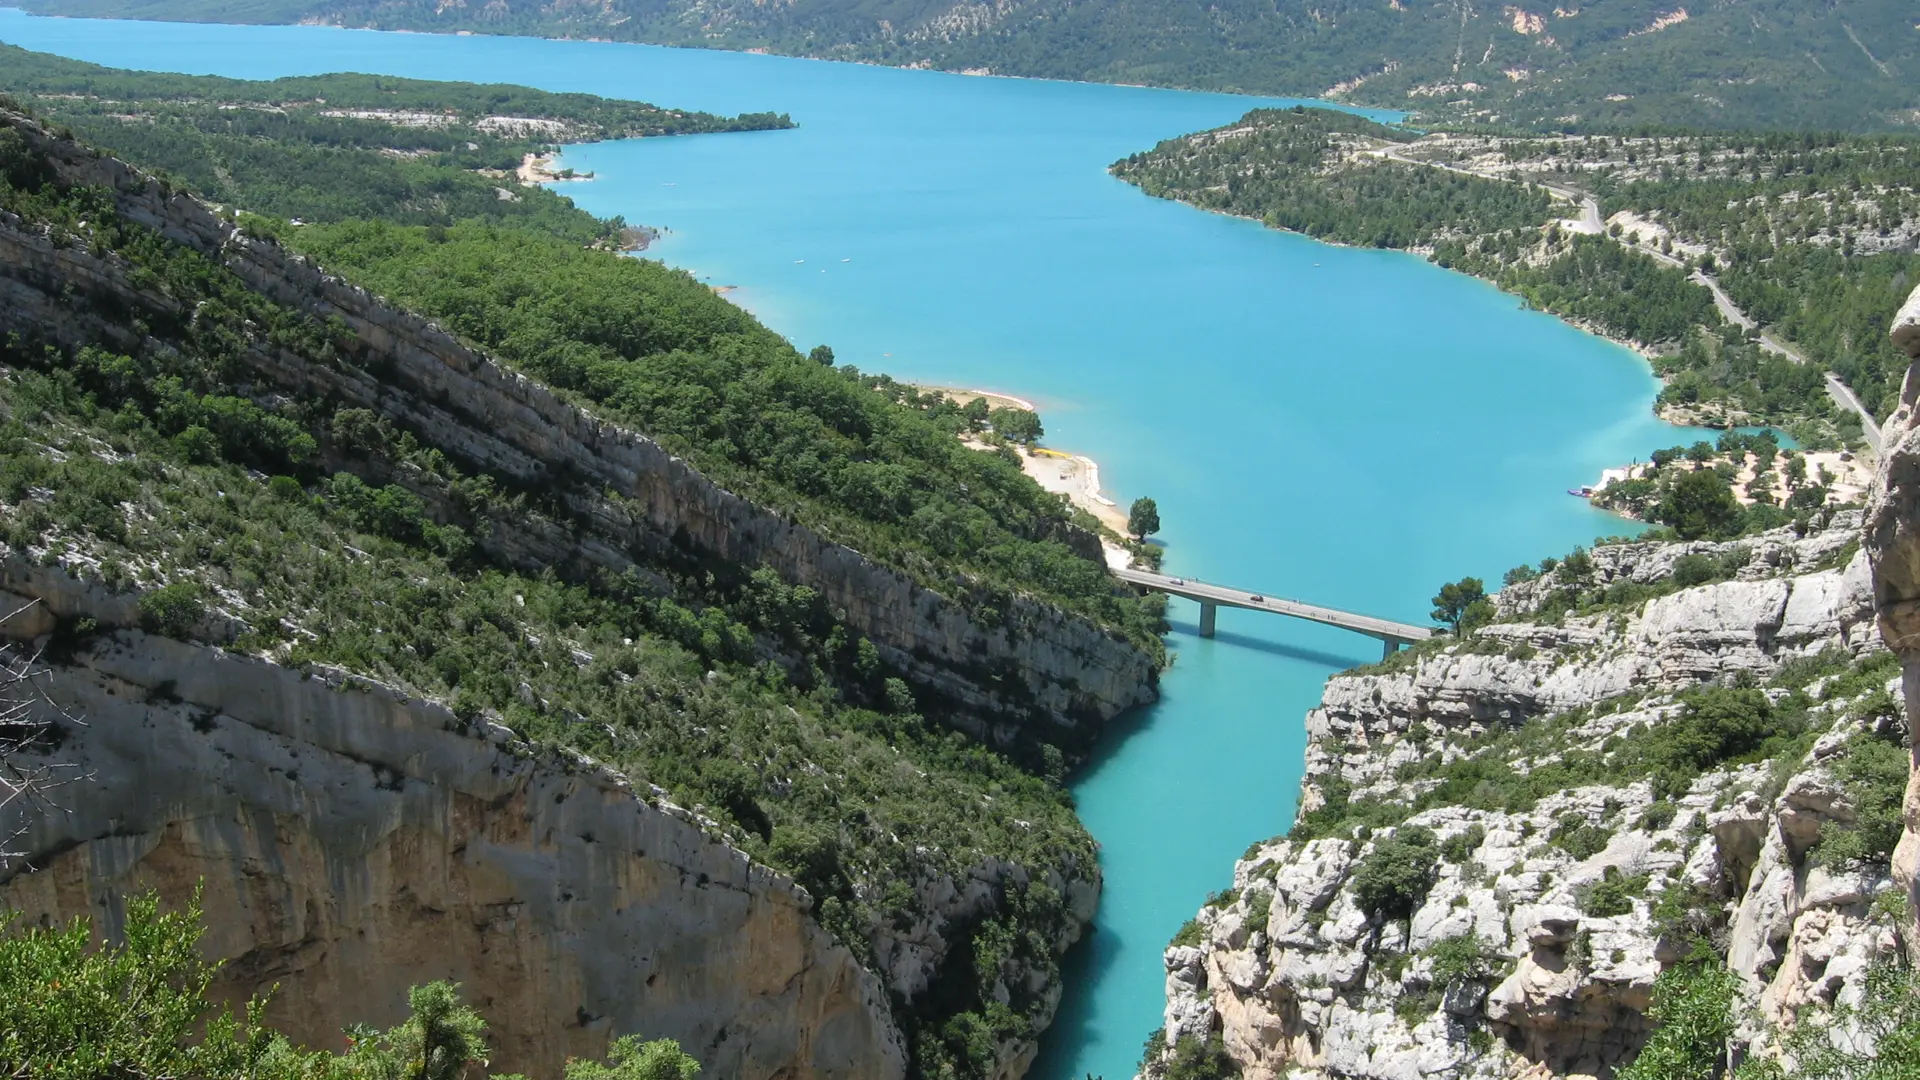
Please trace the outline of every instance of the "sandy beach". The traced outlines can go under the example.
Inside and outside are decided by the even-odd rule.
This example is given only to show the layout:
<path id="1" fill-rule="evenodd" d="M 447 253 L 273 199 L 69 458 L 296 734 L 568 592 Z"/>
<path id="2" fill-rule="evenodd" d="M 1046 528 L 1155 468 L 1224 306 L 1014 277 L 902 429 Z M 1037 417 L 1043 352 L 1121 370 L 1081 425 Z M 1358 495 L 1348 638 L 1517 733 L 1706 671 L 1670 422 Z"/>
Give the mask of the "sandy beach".
<path id="1" fill-rule="evenodd" d="M 1049 492 L 1067 495 L 1074 504 L 1086 510 L 1114 531 L 1124 535 L 1127 527 L 1126 512 L 1101 492 L 1098 463 L 1083 455 L 1076 455 L 1041 447 L 1029 451 L 1017 447 L 1023 470 Z"/>
<path id="2" fill-rule="evenodd" d="M 920 384 L 914 384 L 919 391 L 938 393 L 963 406 L 978 398 L 985 398 L 990 408 L 1014 408 L 1037 413 L 1038 409 L 1033 403 L 1017 396 L 993 391 Z"/>
<path id="3" fill-rule="evenodd" d="M 545 154 L 527 153 L 515 173 L 519 182 L 528 186 L 592 179 L 591 175 L 564 176 L 553 167 L 559 159 L 559 153 Z"/>
<path id="4" fill-rule="evenodd" d="M 1026 448 L 1015 446 L 1023 471 L 1048 492 L 1066 496 L 1073 505 L 1090 513 L 1102 524 L 1118 535 L 1126 536 L 1127 513 L 1101 490 L 1099 463 L 1088 457 L 1043 447 Z M 1039 411 L 1032 402 L 1014 395 L 995 391 L 915 384 L 919 391 L 939 393 L 963 406 L 976 399 L 986 399 L 989 408 L 1014 408 L 1035 412 Z M 1126 548 L 1109 540 L 1102 539 L 1109 565 L 1120 567 L 1130 566 L 1132 555 Z M 970 440 L 969 444 L 986 450 L 986 444 Z"/>

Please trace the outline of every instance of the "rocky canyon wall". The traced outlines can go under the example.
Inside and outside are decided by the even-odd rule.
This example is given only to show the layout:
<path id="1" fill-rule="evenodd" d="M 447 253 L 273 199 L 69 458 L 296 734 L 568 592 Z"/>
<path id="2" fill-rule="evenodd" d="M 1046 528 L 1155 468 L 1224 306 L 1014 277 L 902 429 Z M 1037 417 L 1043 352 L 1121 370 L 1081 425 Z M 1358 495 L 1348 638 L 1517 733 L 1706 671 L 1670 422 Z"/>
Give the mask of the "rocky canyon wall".
<path id="1" fill-rule="evenodd" d="M 1920 305 L 1920 289 L 1916 289 L 1896 316 L 1891 332 L 1894 343 L 1911 358 L 1897 409 L 1883 426 L 1884 444 L 1866 524 L 1866 548 L 1873 567 L 1874 596 L 1882 637 L 1899 656 L 1903 667 L 1903 692 L 1909 716 L 1920 716 L 1920 416 Z M 1893 873 L 1905 892 L 1909 910 L 1920 920 L 1920 734 L 1909 728 L 1914 768 L 1905 803 L 1905 834 L 1893 857 Z M 1911 927 L 1910 942 L 1920 943 L 1920 921 Z"/>
<path id="2" fill-rule="evenodd" d="M 1167 951 L 1167 1010 L 1157 1071 L 1179 1047 L 1213 1040 L 1248 1080 L 1285 1077 L 1386 1079 L 1603 1076 L 1636 1054 L 1647 1036 L 1656 976 L 1682 959 L 1691 937 L 1712 933 L 1735 984 L 1733 1058 L 1777 1052 L 1778 1034 L 1808 1012 L 1861 1002 L 1869 968 L 1920 942 L 1920 625 L 1920 289 L 1892 326 L 1893 341 L 1912 359 L 1865 512 L 1844 512 L 1810 535 L 1784 530 L 1731 544 L 1642 543 L 1594 549 L 1583 567 L 1561 566 L 1495 594 L 1499 621 L 1431 655 L 1332 678 L 1309 721 L 1303 831 L 1254 848 L 1234 869 L 1233 888 L 1204 909 Z M 1697 719 L 1703 687 L 1759 689 L 1740 710 L 1804 709 L 1806 752 L 1708 768 L 1674 791 L 1643 769 L 1608 777 L 1580 764 Z M 1588 616 L 1555 613 L 1555 593 L 1669 585 L 1708 566 L 1732 577 Z M 1380 906 L 1394 880 L 1386 853 L 1432 876 L 1397 912 Z M 1826 856 L 1823 843 L 1899 827 L 1892 852 Z M 1878 755 L 1893 758 L 1884 798 L 1862 783 Z M 1358 826 L 1349 806 L 1413 808 Z M 1903 764 L 1908 777 L 1900 820 L 1868 803 L 1891 807 Z M 1512 795 L 1534 774 L 1552 778 L 1533 799 Z M 1315 831 L 1316 813 L 1347 823 Z"/>
<path id="3" fill-rule="evenodd" d="M 1684 955 L 1696 933 L 1718 934 L 1738 986 L 1738 1054 L 1763 1045 L 1772 1026 L 1807 1006 L 1859 1000 L 1868 966 L 1892 954 L 1902 936 L 1882 899 L 1895 889 L 1884 863 L 1815 855 L 1823 838 L 1864 824 L 1847 769 L 1866 743 L 1905 737 L 1873 618 L 1872 585 L 1856 510 L 1803 537 L 1787 529 L 1733 544 L 1637 544 L 1597 549 L 1582 569 L 1564 567 L 1500 595 L 1502 618 L 1467 641 L 1331 679 L 1309 725 L 1303 832 L 1258 846 L 1235 867 L 1233 885 L 1167 949 L 1166 1048 L 1214 1038 L 1247 1079 L 1604 1076 L 1640 1049 L 1657 975 Z M 1744 758 L 1666 777 L 1606 763 L 1699 718 L 1729 700 L 1689 696 L 1710 684 L 1765 723 L 1805 731 L 1781 759 Z M 1536 617 L 1529 613 L 1577 575 L 1584 591 L 1668 581 L 1686 556 L 1690 565 L 1740 566 L 1736 575 L 1609 611 Z"/>
<path id="4" fill-rule="evenodd" d="M 468 725 L 438 705 L 341 672 L 303 673 L 260 660 L 140 632 L 134 601 L 76 581 L 60 570 L 7 559 L 0 567 L 0 608 L 9 613 L 38 600 L 0 630 L 43 645 L 58 620 L 92 619 L 105 629 L 52 668 L 45 686 L 76 722 L 59 721 L 44 761 L 71 770 L 52 813 L 8 812 L 39 867 L 0 883 L 0 907 L 52 924 L 86 913 L 111 930 L 130 895 L 154 889 L 172 905 L 202 890 L 209 955 L 228 961 L 218 991 L 234 1001 L 273 989 L 269 1019 L 296 1041 L 339 1051 L 342 1027 L 355 1021 L 387 1025 L 404 1018 L 407 985 L 456 978 L 491 1025 L 494 1070 L 556 1077 L 566 1056 L 602 1056 L 612 1035 L 675 1037 L 715 1075 L 750 1080 L 900 1080 L 905 1054 L 878 978 L 811 918 L 811 900 L 793 883 L 732 848 L 687 811 L 578 755 L 535 751 L 495 724 Z"/>

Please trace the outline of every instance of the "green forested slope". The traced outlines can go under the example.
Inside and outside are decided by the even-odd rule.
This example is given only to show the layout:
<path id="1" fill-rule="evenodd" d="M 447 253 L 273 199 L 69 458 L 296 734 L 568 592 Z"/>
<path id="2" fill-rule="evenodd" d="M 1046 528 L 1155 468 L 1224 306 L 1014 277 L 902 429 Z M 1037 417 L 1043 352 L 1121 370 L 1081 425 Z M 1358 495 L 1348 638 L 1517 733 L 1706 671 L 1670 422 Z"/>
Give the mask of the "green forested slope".
<path id="1" fill-rule="evenodd" d="M 932 582 L 961 567 L 996 588 L 1033 592 L 1105 619 L 1157 653 L 1158 645 L 1137 605 L 1114 597 L 1103 565 L 1074 554 L 1066 543 L 1084 524 L 1003 456 L 967 451 L 954 436 L 964 421 L 955 411 L 900 406 L 858 371 L 798 363 L 791 345 L 684 273 L 595 250 L 624 223 L 593 218 L 550 190 L 519 184 L 503 170 L 553 141 L 677 131 L 720 132 L 789 125 L 786 116 L 763 112 L 733 119 L 523 88 L 338 75 L 264 82 L 120 71 L 0 46 L 0 89 L 107 149 L 240 210 L 309 224 L 277 229 L 288 241 L 384 294 L 414 306 L 561 389 L 575 392 L 668 444 L 729 488 L 800 516 L 824 533 Z M 481 123 L 489 116 L 552 122 L 552 138 L 523 136 Z M 411 116 L 420 112 L 449 116 L 445 124 L 422 126 Z"/>
<path id="2" fill-rule="evenodd" d="M 1882 129 L 1910 124 L 1920 100 L 1920 41 L 1909 7 L 1894 0 L 1704 0 L 1597 0 L 1584 4 L 1467 5 L 1450 0 L 1336 0 L 1313 4 L 1251 0 L 1017 0 L 989 7 L 944 0 L 802 0 L 777 6 L 746 0 L 613 0 L 592 6 L 553 0 L 499 0 L 484 5 L 433 0 L 16 0 L 31 10 L 124 17 L 282 23 L 304 19 L 387 28 L 585 37 L 731 48 L 763 47 L 786 53 L 1023 75 L 1314 96 L 1357 79 L 1367 80 L 1349 93 L 1359 103 L 1526 126 L 1638 125 Z"/>

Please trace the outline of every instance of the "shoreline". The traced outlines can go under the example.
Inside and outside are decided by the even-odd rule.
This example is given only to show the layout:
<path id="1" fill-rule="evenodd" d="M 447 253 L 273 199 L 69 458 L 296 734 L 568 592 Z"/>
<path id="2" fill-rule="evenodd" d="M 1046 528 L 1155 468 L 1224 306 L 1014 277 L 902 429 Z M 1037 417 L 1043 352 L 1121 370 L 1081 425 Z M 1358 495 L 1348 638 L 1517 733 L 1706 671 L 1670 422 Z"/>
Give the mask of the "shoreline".
<path id="1" fill-rule="evenodd" d="M 973 389 L 930 384 L 909 383 L 922 392 L 938 393 L 963 406 L 977 398 L 987 399 L 990 408 L 1010 407 L 1038 414 L 1040 410 L 1034 403 L 1018 396 L 1002 392 L 980 389 Z"/>
<path id="2" fill-rule="evenodd" d="M 555 150 L 544 154 L 531 152 L 524 155 L 521 164 L 515 171 L 515 176 L 522 185 L 533 186 L 555 183 L 582 182 L 594 179 L 593 174 L 563 175 L 552 167 L 562 158 L 563 151 Z"/>
<path id="3" fill-rule="evenodd" d="M 1020 462 L 1022 471 L 1048 492 L 1065 496 L 1076 507 L 1093 516 L 1102 526 L 1121 537 L 1125 537 L 1128 522 L 1125 510 L 1102 490 L 1099 463 L 1089 456 L 1042 446 L 1024 447 L 1016 444 L 1013 448 Z M 1005 392 L 910 383 L 918 392 L 939 394 L 962 406 L 976 399 L 985 399 L 991 408 L 1009 407 L 1036 413 L 1040 411 L 1030 400 Z M 1132 564 L 1132 552 L 1102 534 L 1101 543 L 1109 567 L 1126 568 Z M 963 442 L 978 449 L 987 449 L 987 445 L 967 436 Z"/>
<path id="4" fill-rule="evenodd" d="M 1319 237 L 1301 231 L 1268 225 L 1264 219 L 1217 208 L 1201 207 L 1183 200 L 1154 195 L 1148 195 L 1203 212 L 1254 223 L 1265 229 L 1295 236 L 1336 249 L 1391 252 L 1417 258 L 1428 265 L 1487 284 L 1504 295 L 1520 300 L 1524 311 L 1534 312 L 1553 318 L 1574 329 L 1629 350 L 1648 363 L 1661 353 L 1652 346 L 1610 333 L 1579 317 L 1563 315 L 1532 306 L 1521 295 L 1502 288 L 1496 280 L 1479 274 L 1440 265 L 1433 258 L 1433 249 L 1429 247 L 1398 248 L 1359 244 Z M 1138 189 L 1147 194 L 1138 184 L 1132 184 Z M 1107 174 L 1113 175 L 1111 167 Z"/>

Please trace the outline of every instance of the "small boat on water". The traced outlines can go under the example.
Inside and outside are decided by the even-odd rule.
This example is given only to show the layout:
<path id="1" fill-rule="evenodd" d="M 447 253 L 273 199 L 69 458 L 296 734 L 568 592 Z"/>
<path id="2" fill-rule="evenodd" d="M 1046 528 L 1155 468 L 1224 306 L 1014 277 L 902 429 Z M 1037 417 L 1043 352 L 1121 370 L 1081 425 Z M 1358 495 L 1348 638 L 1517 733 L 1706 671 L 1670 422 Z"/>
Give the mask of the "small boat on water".
<path id="1" fill-rule="evenodd" d="M 1591 498 L 1594 494 L 1594 489 L 1590 486 L 1582 486 L 1574 488 L 1567 489 L 1567 494 L 1577 497 L 1586 498 Z"/>

